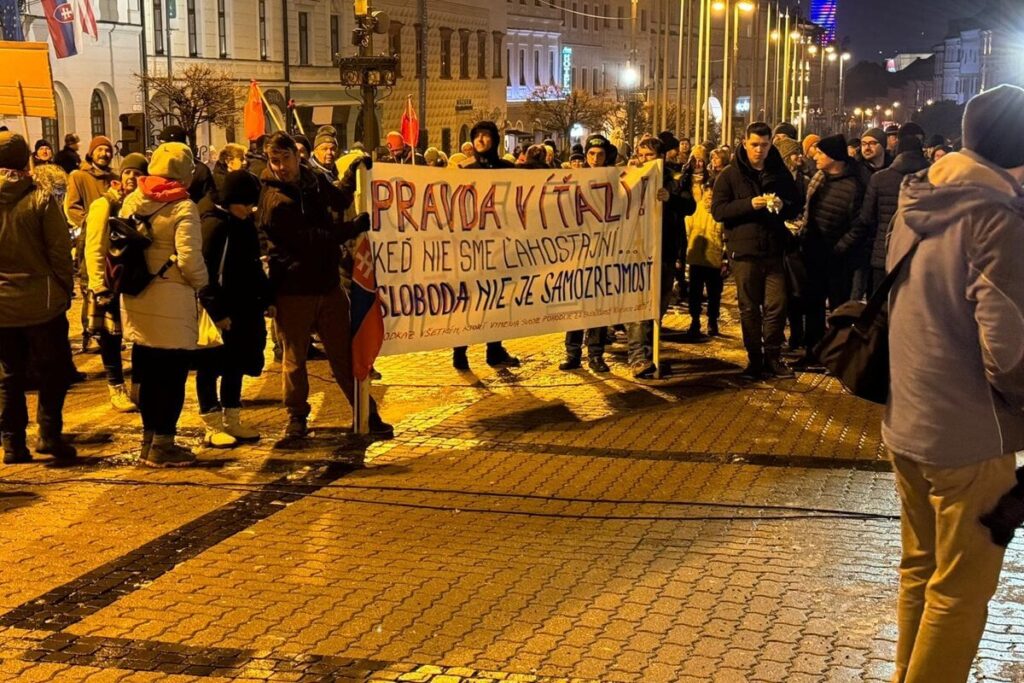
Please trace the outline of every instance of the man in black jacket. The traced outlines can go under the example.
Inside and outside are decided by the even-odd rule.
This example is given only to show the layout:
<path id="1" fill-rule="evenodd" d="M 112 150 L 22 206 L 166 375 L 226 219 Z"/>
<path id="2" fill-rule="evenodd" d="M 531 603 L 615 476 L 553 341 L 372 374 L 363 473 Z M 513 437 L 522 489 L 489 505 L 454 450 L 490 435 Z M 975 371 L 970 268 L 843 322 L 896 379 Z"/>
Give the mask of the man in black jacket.
<path id="1" fill-rule="evenodd" d="M 500 157 L 498 152 L 500 139 L 497 126 L 491 121 L 480 121 L 471 129 L 470 140 L 473 146 L 473 162 L 462 167 L 466 169 L 513 169 L 514 165 Z M 519 359 L 509 354 L 500 341 L 486 343 L 486 363 L 493 367 L 520 367 Z M 453 367 L 461 371 L 469 370 L 466 345 L 453 348 Z"/>
<path id="2" fill-rule="evenodd" d="M 262 187 L 256 222 L 268 246 L 269 275 L 278 334 L 283 347 L 282 373 L 285 404 L 290 418 L 284 437 L 292 439 L 305 438 L 307 431 L 309 385 L 306 364 L 310 334 L 318 331 L 334 377 L 350 404 L 354 404 L 354 384 L 352 372 L 349 303 L 340 284 L 340 244 L 369 229 L 369 216 L 363 213 L 352 223 L 342 223 L 340 218 L 353 201 L 352 193 L 331 184 L 326 177 L 301 164 L 294 139 L 278 130 L 265 143 L 269 161 L 261 177 Z M 381 419 L 371 398 L 370 411 L 370 433 L 380 438 L 391 438 L 394 430 Z"/>
<path id="3" fill-rule="evenodd" d="M 724 224 L 726 244 L 736 281 L 743 338 L 749 362 L 741 377 L 754 380 L 765 374 L 778 377 L 793 376 L 781 359 L 786 307 L 786 280 L 783 265 L 783 254 L 791 235 L 783 222 L 799 215 L 802 205 L 793 177 L 786 168 L 780 154 L 772 144 L 772 130 L 764 122 L 756 122 L 748 126 L 742 147 L 738 150 L 732 163 L 723 170 L 716 181 L 713 192 L 712 213 L 714 219 Z"/>
<path id="4" fill-rule="evenodd" d="M 885 267 L 890 223 L 897 210 L 901 183 L 906 176 L 928 168 L 929 163 L 924 154 L 920 138 L 915 134 L 901 134 L 896 158 L 890 166 L 874 174 L 870 179 L 862 206 L 860 220 L 867 232 L 870 251 L 871 281 L 867 289 L 868 295 L 879 287 L 886 274 Z"/>
<path id="5" fill-rule="evenodd" d="M 866 185 L 863 169 L 849 157 L 845 137 L 835 134 L 819 141 L 815 159 L 818 171 L 809 184 L 801 245 L 808 277 L 804 298 L 807 322 L 806 339 L 808 352 L 797 364 L 798 369 L 818 365 L 812 351 L 825 333 L 826 307 L 830 311 L 850 299 L 854 267 L 851 256 L 864 239 L 866 228 L 858 219 Z"/>
<path id="6" fill-rule="evenodd" d="M 75 133 L 66 133 L 64 140 L 64 146 L 57 154 L 55 158 L 55 163 L 61 167 L 66 173 L 70 174 L 81 167 L 81 158 L 78 151 L 80 144 L 80 137 Z"/>

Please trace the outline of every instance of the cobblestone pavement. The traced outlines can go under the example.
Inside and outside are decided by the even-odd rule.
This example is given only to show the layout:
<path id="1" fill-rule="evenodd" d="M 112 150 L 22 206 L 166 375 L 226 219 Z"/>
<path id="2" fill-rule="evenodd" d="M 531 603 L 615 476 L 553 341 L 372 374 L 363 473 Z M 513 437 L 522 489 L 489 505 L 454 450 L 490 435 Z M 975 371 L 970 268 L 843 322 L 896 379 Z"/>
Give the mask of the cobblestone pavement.
<path id="1" fill-rule="evenodd" d="M 610 348 L 611 376 L 557 371 L 562 342 L 557 335 L 510 341 L 507 346 L 525 362 L 519 369 L 494 371 L 484 364 L 482 346 L 470 349 L 471 373 L 457 373 L 445 351 L 380 359 L 384 379 L 374 389 L 384 417 L 397 425 L 394 441 L 366 445 L 347 434 L 350 414 L 323 361 L 313 362 L 313 436 L 302 450 L 274 448 L 283 425 L 278 364 L 246 386 L 247 414 L 266 434 L 254 447 L 200 452 L 200 468 L 159 472 L 133 465 L 140 420 L 109 411 L 98 355 L 75 356 L 91 379 L 68 396 L 67 428 L 79 441 L 84 463 L 68 470 L 48 467 L 46 461 L 0 470 L 0 680 L 25 681 L 597 681 L 690 682 L 711 681 L 885 681 L 892 671 L 898 545 L 897 501 L 879 437 L 880 408 L 846 396 L 832 379 L 807 373 L 794 380 L 744 384 L 735 379 L 743 358 L 733 304 L 726 302 L 723 338 L 695 344 L 668 330 L 664 347 L 668 378 L 638 383 L 629 376 L 622 343 Z M 976 681 L 1024 681 L 1024 554 L 1012 547 L 975 670 Z M 191 396 L 182 421 L 184 435 L 198 445 L 201 430 Z M 672 312 L 667 327 L 684 330 L 689 318 Z"/>

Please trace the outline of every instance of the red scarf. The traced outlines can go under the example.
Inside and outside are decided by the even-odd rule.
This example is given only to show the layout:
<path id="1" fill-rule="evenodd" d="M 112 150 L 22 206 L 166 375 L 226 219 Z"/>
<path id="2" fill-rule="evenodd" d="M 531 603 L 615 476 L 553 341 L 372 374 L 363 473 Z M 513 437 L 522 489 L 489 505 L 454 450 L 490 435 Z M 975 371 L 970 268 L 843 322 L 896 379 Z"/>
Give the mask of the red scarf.
<path id="1" fill-rule="evenodd" d="M 161 202 L 167 203 L 181 200 L 189 198 L 188 190 L 184 185 L 177 181 L 167 179 L 157 176 L 146 176 L 139 179 L 139 187 L 142 193 L 146 198 Z"/>

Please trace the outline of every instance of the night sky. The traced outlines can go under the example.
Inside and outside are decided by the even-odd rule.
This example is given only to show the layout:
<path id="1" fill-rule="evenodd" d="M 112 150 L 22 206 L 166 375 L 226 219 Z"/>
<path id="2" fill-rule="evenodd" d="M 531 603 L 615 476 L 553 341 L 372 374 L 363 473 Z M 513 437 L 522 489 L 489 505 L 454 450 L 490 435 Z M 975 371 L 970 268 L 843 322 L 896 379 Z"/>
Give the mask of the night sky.
<path id="1" fill-rule="evenodd" d="M 985 0 L 838 0 L 837 39 L 849 36 L 849 48 L 856 61 L 868 60 L 877 61 L 898 52 L 927 51 L 946 35 L 948 20 L 972 15 L 985 4 Z"/>

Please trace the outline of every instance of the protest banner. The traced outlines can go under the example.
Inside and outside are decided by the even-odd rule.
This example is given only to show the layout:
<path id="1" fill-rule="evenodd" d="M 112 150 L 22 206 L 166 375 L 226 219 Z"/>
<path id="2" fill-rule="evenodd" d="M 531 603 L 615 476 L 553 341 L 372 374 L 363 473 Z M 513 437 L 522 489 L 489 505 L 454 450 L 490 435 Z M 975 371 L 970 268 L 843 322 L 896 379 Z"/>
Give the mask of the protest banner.
<path id="1" fill-rule="evenodd" d="M 384 311 L 385 341 L 380 355 L 398 354 L 658 318 L 661 269 L 661 203 L 654 197 L 662 182 L 662 164 L 659 160 L 640 168 L 513 170 L 466 170 L 381 163 L 374 166 L 363 189 L 365 205 L 371 216 L 372 257 Z"/>

